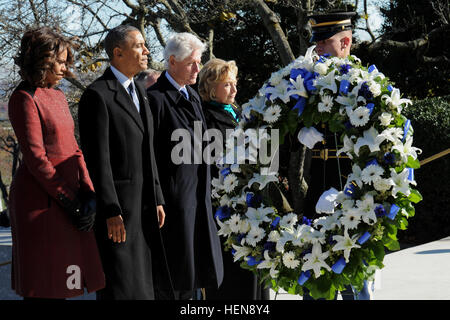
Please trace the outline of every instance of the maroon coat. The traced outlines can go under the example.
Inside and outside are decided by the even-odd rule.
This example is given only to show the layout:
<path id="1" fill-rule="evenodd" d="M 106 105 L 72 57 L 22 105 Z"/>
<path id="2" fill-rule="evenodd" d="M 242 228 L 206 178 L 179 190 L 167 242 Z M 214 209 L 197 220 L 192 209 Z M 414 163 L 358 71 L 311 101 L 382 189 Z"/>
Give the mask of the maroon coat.
<path id="1" fill-rule="evenodd" d="M 12 181 L 9 208 L 10 208 L 13 248 L 12 288 L 20 295 L 25 297 L 66 298 L 82 295 L 84 286 L 90 292 L 104 288 L 105 281 L 94 233 L 79 231 L 71 222 L 68 215 L 59 204 L 57 198 L 60 193 L 72 199 L 79 190 L 93 190 L 93 186 L 86 168 L 83 156 L 74 137 L 74 125 L 64 93 L 58 89 L 40 88 L 32 88 L 23 81 L 13 93 L 9 102 L 9 117 L 18 140 L 24 158 Z M 73 281 L 75 272 L 67 268 L 72 265 L 79 266 L 81 288 L 68 288 L 68 284 L 77 284 Z"/>

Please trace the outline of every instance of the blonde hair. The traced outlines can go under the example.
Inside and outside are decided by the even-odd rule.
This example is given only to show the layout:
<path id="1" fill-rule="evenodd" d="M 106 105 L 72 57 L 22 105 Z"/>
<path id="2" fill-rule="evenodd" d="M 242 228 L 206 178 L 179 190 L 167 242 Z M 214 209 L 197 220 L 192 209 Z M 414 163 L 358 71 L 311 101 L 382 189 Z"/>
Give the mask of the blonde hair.
<path id="1" fill-rule="evenodd" d="M 236 65 L 235 61 L 223 61 L 225 60 L 214 58 L 216 59 L 212 59 L 205 64 L 199 73 L 199 83 L 198 88 L 199 94 L 204 101 L 214 100 L 215 96 L 215 85 L 226 80 L 229 76 L 233 75 L 237 78 L 238 69 Z"/>

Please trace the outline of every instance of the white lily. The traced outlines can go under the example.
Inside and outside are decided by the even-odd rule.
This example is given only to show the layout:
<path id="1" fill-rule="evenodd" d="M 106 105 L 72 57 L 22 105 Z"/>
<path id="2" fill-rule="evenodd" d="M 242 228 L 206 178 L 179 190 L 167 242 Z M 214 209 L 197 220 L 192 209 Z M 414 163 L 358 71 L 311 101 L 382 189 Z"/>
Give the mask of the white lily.
<path id="1" fill-rule="evenodd" d="M 308 98 L 308 94 L 304 86 L 304 80 L 301 75 L 298 75 L 296 79 L 295 80 L 291 79 L 290 80 L 291 83 L 293 87 L 293 89 L 289 90 L 289 95 L 291 96 L 296 94 L 303 97 Z"/>
<path id="2" fill-rule="evenodd" d="M 351 249 L 356 248 L 360 248 L 360 245 L 356 244 L 358 238 L 358 234 L 355 235 L 351 238 L 348 234 L 347 228 L 345 231 L 344 229 L 344 236 L 336 235 L 333 236 L 333 240 L 337 241 L 337 244 L 331 249 L 334 251 L 344 251 L 344 257 L 347 263 L 349 262 L 349 258 L 351 250 Z"/>
<path id="3" fill-rule="evenodd" d="M 380 151 L 380 145 L 385 139 L 384 137 L 380 135 L 376 129 L 373 126 L 369 129 L 364 131 L 363 136 L 364 137 L 359 137 L 355 145 L 354 146 L 354 150 L 355 154 L 359 155 L 359 149 L 363 146 L 365 145 L 369 147 L 370 151 L 371 152 Z"/>
<path id="4" fill-rule="evenodd" d="M 322 248 L 320 244 L 315 244 L 312 248 L 312 252 L 305 255 L 304 258 L 307 261 L 303 264 L 302 269 L 302 271 L 313 270 L 314 272 L 315 278 L 316 278 L 320 277 L 321 273 L 320 271 L 322 267 L 323 268 L 328 269 L 326 270 L 331 271 L 331 269 L 329 265 L 325 262 L 325 259 L 327 259 L 329 255 L 329 251 L 323 252 L 322 253 Z"/>
<path id="5" fill-rule="evenodd" d="M 343 96 L 339 95 L 335 100 L 336 102 L 346 107 L 350 107 L 351 109 L 352 110 L 357 104 L 356 96 L 349 94 L 351 95 Z"/>
<path id="6" fill-rule="evenodd" d="M 395 150 L 399 152 L 401 157 L 402 161 L 406 163 L 408 161 L 408 157 L 410 156 L 414 159 L 417 159 L 417 154 L 419 154 L 423 151 L 421 149 L 414 147 L 412 147 L 413 140 L 413 136 L 409 136 L 404 144 L 400 141 L 396 141 L 398 142 L 392 147 L 392 150 Z"/>
<path id="7" fill-rule="evenodd" d="M 253 178 L 251 178 L 248 184 L 248 188 L 251 188 L 254 183 L 258 183 L 259 185 L 259 190 L 260 190 L 264 189 L 267 184 L 271 182 L 277 182 L 278 180 L 278 178 L 273 174 L 265 175 L 261 175 L 255 172 Z"/>
<path id="8" fill-rule="evenodd" d="M 264 95 L 257 95 L 256 97 L 252 98 L 249 102 L 242 105 L 242 115 L 247 118 L 250 118 L 250 112 L 253 110 L 260 114 L 264 113 L 266 99 Z"/>
<path id="9" fill-rule="evenodd" d="M 280 70 L 271 74 L 271 76 L 268 82 L 273 86 L 277 86 L 283 79 L 283 78 L 285 75 L 284 69 L 283 69 L 281 70 Z"/>
<path id="10" fill-rule="evenodd" d="M 279 84 L 274 87 L 268 86 L 265 87 L 265 93 L 270 95 L 269 99 L 273 102 L 274 100 L 278 98 L 282 100 L 285 103 L 289 102 L 290 98 L 290 92 L 289 94 L 288 89 L 290 86 L 290 82 L 284 79 L 282 79 Z"/>
<path id="11" fill-rule="evenodd" d="M 276 257 L 272 259 L 269 254 L 269 250 L 264 250 L 264 259 L 261 263 L 260 262 L 256 268 L 259 269 L 267 269 L 272 268 L 277 266 L 280 261 L 278 260 L 280 259 Z"/>
<path id="12" fill-rule="evenodd" d="M 280 261 L 278 257 L 276 257 L 272 259 L 269 254 L 269 252 L 270 251 L 266 250 L 264 252 L 264 260 L 260 263 L 257 265 L 257 269 L 271 269 L 270 273 L 272 278 L 275 278 L 278 273 L 275 268 L 277 267 Z"/>
<path id="13" fill-rule="evenodd" d="M 288 230 L 282 230 L 278 240 L 276 243 L 276 251 L 283 253 L 284 251 L 284 247 L 286 243 L 291 241 L 295 240 L 294 234 L 293 234 L 292 230 L 286 229 Z"/>
<path id="14" fill-rule="evenodd" d="M 312 149 L 316 143 L 323 140 L 323 134 L 313 127 L 303 127 L 300 131 L 297 137 L 300 142 L 305 145 L 310 149 Z"/>
<path id="15" fill-rule="evenodd" d="M 415 181 L 410 181 L 408 178 L 409 174 L 409 170 L 407 168 L 403 169 L 403 171 L 397 174 L 395 170 L 396 169 L 392 168 L 390 169 L 391 173 L 391 177 L 394 183 L 394 185 L 392 191 L 392 195 L 395 199 L 397 197 L 397 193 L 401 193 L 406 196 L 410 196 L 410 189 L 409 184 L 417 185 Z"/>
<path id="16" fill-rule="evenodd" d="M 218 235 L 226 237 L 232 233 L 232 231 L 229 225 L 228 226 L 228 221 L 226 222 L 221 222 L 219 218 L 217 216 L 216 220 L 220 228 L 218 231 Z"/>
<path id="17" fill-rule="evenodd" d="M 320 231 L 324 233 L 325 232 L 331 230 L 332 230 L 337 227 L 340 227 L 341 224 L 338 215 L 332 214 L 334 215 L 324 216 L 319 218 L 314 221 L 314 226 L 316 227 L 321 226 Z"/>
<path id="18" fill-rule="evenodd" d="M 325 234 L 322 232 L 313 228 L 310 228 L 311 232 L 309 232 L 309 236 L 308 241 L 314 245 L 317 244 L 325 244 L 326 241 Z"/>
<path id="19" fill-rule="evenodd" d="M 314 86 L 321 89 L 320 90 L 320 94 L 322 95 L 324 90 L 327 89 L 331 90 L 335 95 L 337 92 L 337 85 L 335 79 L 335 71 L 333 70 L 325 76 L 320 77 L 314 80 Z"/>
<path id="20" fill-rule="evenodd" d="M 405 105 L 405 108 L 408 104 L 412 104 L 412 101 L 408 99 L 400 98 L 400 92 L 398 88 L 394 88 L 391 93 L 391 97 L 386 94 L 384 94 L 381 98 L 391 109 L 395 110 L 399 113 L 401 113 L 402 109 L 402 105 Z"/>
<path id="21" fill-rule="evenodd" d="M 350 173 L 347 179 L 347 184 L 351 183 L 353 181 L 357 184 L 359 188 L 361 188 L 363 184 L 361 176 L 362 172 L 362 171 L 358 164 L 354 164 L 352 167 L 352 173 Z"/>
<path id="22" fill-rule="evenodd" d="M 243 246 L 239 246 L 232 244 L 232 246 L 236 251 L 234 255 L 234 262 L 238 261 L 240 258 L 248 256 L 252 251 L 252 249 L 248 247 Z"/>
<path id="23" fill-rule="evenodd" d="M 248 218 L 248 222 L 253 226 L 258 226 L 263 222 L 269 222 L 273 221 L 268 217 L 269 214 L 273 214 L 275 210 L 271 207 L 261 207 L 256 209 L 248 206 L 247 211 L 245 214 Z"/>
<path id="24" fill-rule="evenodd" d="M 380 134 L 382 136 L 387 140 L 392 142 L 395 144 L 399 142 L 400 142 L 403 137 L 403 129 L 401 128 L 395 127 L 393 128 L 388 128 L 382 131 Z"/>
<path id="25" fill-rule="evenodd" d="M 343 148 L 339 149 L 337 152 L 338 157 L 341 153 L 345 153 L 350 157 L 348 158 L 353 159 L 353 157 L 351 153 L 354 152 L 354 141 L 356 138 L 353 134 L 350 138 L 346 135 L 345 134 L 343 144 L 344 142 Z"/>

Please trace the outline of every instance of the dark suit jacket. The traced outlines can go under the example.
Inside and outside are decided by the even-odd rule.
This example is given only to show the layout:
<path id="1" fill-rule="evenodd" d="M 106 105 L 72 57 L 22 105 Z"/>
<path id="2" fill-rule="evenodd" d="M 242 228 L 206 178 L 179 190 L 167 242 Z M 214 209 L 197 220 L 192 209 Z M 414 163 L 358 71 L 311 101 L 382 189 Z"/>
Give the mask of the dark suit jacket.
<path id="1" fill-rule="evenodd" d="M 199 96 L 193 89 L 187 86 L 191 101 L 186 100 L 167 79 L 164 72 L 155 84 L 146 90 L 155 121 L 155 150 L 162 190 L 166 201 L 165 207 L 166 217 L 165 226 L 162 230 L 163 238 L 170 270 L 175 290 L 190 290 L 194 288 L 213 287 L 218 287 L 222 281 L 223 275 L 223 267 L 220 241 L 211 208 L 210 166 L 204 163 L 198 164 L 175 164 L 171 159 L 172 150 L 180 141 L 171 141 L 173 131 L 177 129 L 184 129 L 189 131 L 192 138 L 194 134 L 194 122 L 196 121 L 203 134 L 206 127 Z"/>
<path id="2" fill-rule="evenodd" d="M 157 220 L 156 205 L 164 203 L 157 170 L 153 147 L 153 120 L 144 89 L 139 83 L 135 82 L 140 104 L 141 113 L 139 113 L 128 93 L 108 67 L 103 75 L 91 84 L 84 93 L 79 104 L 79 123 L 81 144 L 98 199 L 98 211 L 95 231 L 106 277 L 106 287 L 101 293 L 101 297 L 108 299 L 154 299 L 152 265 L 157 262 L 158 278 L 167 277 L 167 270 L 164 270 L 164 252 Z M 124 221 L 126 232 L 126 241 L 122 243 L 113 243 L 107 236 L 106 218 L 121 215 Z M 170 284 L 169 280 L 165 283 Z"/>

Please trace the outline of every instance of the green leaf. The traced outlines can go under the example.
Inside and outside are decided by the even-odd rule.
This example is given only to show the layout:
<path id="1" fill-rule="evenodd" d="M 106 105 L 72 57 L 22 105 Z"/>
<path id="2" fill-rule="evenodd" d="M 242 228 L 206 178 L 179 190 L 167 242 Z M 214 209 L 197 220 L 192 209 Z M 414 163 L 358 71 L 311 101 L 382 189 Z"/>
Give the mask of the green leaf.
<path id="1" fill-rule="evenodd" d="M 407 199 L 414 203 L 417 203 L 423 200 L 423 198 L 419 191 L 415 189 L 411 189 L 411 193 Z"/>
<path id="2" fill-rule="evenodd" d="M 287 118 L 287 126 L 289 131 L 292 135 L 295 134 L 296 131 L 298 126 L 298 116 L 296 111 L 290 111 Z"/>
<path id="3" fill-rule="evenodd" d="M 405 217 L 401 217 L 401 219 L 399 219 L 399 224 L 398 229 L 402 230 L 406 230 L 408 226 L 408 222 L 406 218 Z"/>
<path id="4" fill-rule="evenodd" d="M 413 159 L 413 157 L 412 156 L 408 156 L 408 160 L 406 164 L 406 166 L 411 168 L 416 169 L 420 168 L 420 161 L 417 159 Z"/>
<path id="5" fill-rule="evenodd" d="M 385 240 L 384 246 L 385 244 L 386 248 L 392 251 L 396 251 L 400 249 L 400 246 L 398 241 L 396 240 L 390 239 L 386 241 Z"/>

